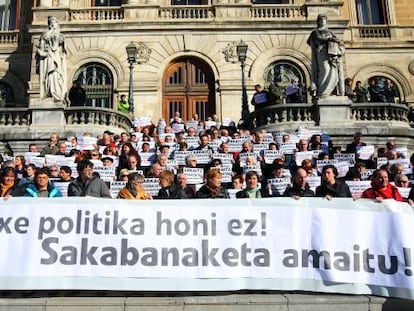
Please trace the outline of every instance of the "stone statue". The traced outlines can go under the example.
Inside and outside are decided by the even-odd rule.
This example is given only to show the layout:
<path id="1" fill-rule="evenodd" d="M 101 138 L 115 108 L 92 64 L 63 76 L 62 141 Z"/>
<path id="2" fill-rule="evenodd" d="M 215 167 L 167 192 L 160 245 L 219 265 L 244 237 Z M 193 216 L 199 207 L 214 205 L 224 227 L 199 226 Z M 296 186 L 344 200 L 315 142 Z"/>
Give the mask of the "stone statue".
<path id="1" fill-rule="evenodd" d="M 342 66 L 342 56 L 344 52 L 344 47 L 341 41 L 336 37 L 334 33 L 327 28 L 327 16 L 321 13 L 317 18 L 317 28 L 312 31 L 307 42 L 312 50 L 311 81 L 310 91 L 313 96 L 330 96 L 336 88 L 336 94 L 343 96 L 344 94 L 344 82 Z"/>
<path id="2" fill-rule="evenodd" d="M 40 98 L 46 98 L 50 97 L 56 100 L 64 100 L 67 91 L 66 74 L 66 52 L 64 43 L 64 37 L 60 32 L 60 28 L 57 19 L 53 16 L 48 16 L 48 30 L 43 33 L 40 37 L 37 49 L 38 71 L 40 79 Z"/>

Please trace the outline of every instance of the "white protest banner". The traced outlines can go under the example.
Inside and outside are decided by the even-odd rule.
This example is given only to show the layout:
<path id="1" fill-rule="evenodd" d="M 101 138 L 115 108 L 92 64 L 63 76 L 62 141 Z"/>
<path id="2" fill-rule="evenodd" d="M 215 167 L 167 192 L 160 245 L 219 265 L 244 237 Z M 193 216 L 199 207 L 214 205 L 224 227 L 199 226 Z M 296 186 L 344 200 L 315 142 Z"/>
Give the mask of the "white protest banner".
<path id="1" fill-rule="evenodd" d="M 45 161 L 46 165 L 50 167 L 50 166 L 54 166 L 54 165 L 58 166 L 58 162 L 60 162 L 64 160 L 65 159 L 65 155 L 60 155 L 46 154 L 45 157 Z M 72 163 L 74 159 L 72 158 Z"/>
<path id="2" fill-rule="evenodd" d="M 361 175 L 361 180 L 368 180 L 370 177 L 375 171 L 375 169 L 367 169 L 365 170 L 360 173 Z"/>
<path id="3" fill-rule="evenodd" d="M 214 126 L 215 128 L 217 125 L 216 121 L 205 121 L 205 129 L 207 130 Z"/>
<path id="4" fill-rule="evenodd" d="M 262 171 L 260 165 L 260 163 L 255 164 L 257 165 L 247 165 L 243 166 L 243 173 L 245 174 L 249 172 L 249 171 L 253 171 L 257 172 L 258 176 L 261 177 L 262 175 Z"/>
<path id="5" fill-rule="evenodd" d="M 96 148 L 97 143 L 97 139 L 96 137 L 84 136 L 79 136 L 78 138 L 77 136 L 78 145 L 78 149 L 81 150 L 92 150 Z"/>
<path id="6" fill-rule="evenodd" d="M 389 165 L 391 166 L 394 164 L 398 164 L 402 165 L 403 171 L 403 173 L 408 175 L 412 174 L 412 169 L 410 163 L 410 159 L 404 158 L 400 158 L 402 159 L 389 160 Z"/>
<path id="7" fill-rule="evenodd" d="M 217 153 L 217 152 L 213 154 L 213 159 L 220 159 L 223 164 L 233 164 L 234 161 L 233 154 L 229 153 Z"/>
<path id="8" fill-rule="evenodd" d="M 141 166 L 146 167 L 151 166 L 156 160 L 156 154 L 153 152 L 140 152 L 139 154 L 141 158 Z"/>
<path id="9" fill-rule="evenodd" d="M 292 154 L 297 150 L 296 145 L 296 143 L 288 142 L 290 143 L 283 143 L 279 144 L 279 150 L 284 154 Z"/>
<path id="10" fill-rule="evenodd" d="M 211 154 L 212 154 L 211 150 L 207 149 L 205 150 L 193 150 L 192 153 L 196 156 L 197 160 L 197 164 L 206 164 L 210 163 L 211 159 Z"/>
<path id="11" fill-rule="evenodd" d="M 388 163 L 388 158 L 384 157 L 378 157 L 376 160 L 377 164 L 377 168 L 379 168 L 384 165 L 387 165 Z"/>
<path id="12" fill-rule="evenodd" d="M 246 162 L 247 158 L 252 157 L 256 162 L 259 156 L 259 153 L 256 151 L 253 152 L 243 152 L 239 153 L 239 158 L 240 166 L 246 166 Z"/>
<path id="13" fill-rule="evenodd" d="M 91 198 L 16 198 L 6 201 L 0 200 L 0 247 L 5 255 L 0 257 L 0 290 L 66 289 L 105 290 L 187 291 L 248 290 L 297 290 L 335 293 L 386 296 L 414 299 L 413 254 L 414 212 L 407 204 L 390 200 L 377 203 L 372 200 L 353 200 L 349 198 L 335 198 L 330 201 L 319 198 L 303 198 L 296 200 L 289 198 L 274 198 L 231 200 L 115 200 Z M 195 202 L 203 208 L 195 208 Z"/>
<path id="14" fill-rule="evenodd" d="M 222 125 L 226 127 L 233 126 L 234 126 L 234 122 L 231 118 L 227 117 L 223 117 L 222 124 Z"/>
<path id="15" fill-rule="evenodd" d="M 358 158 L 362 160 L 367 160 L 371 159 L 374 153 L 375 149 L 376 148 L 372 145 L 368 145 L 366 146 L 357 146 L 357 150 Z"/>
<path id="16" fill-rule="evenodd" d="M 340 177 L 345 177 L 349 170 L 349 163 L 347 162 L 339 162 L 334 164 L 337 169 L 338 173 L 337 177 L 342 178 Z"/>
<path id="17" fill-rule="evenodd" d="M 259 144 L 253 144 L 253 151 L 260 153 L 258 154 L 263 154 L 265 150 L 267 150 L 269 148 L 269 144 L 263 143 Z"/>
<path id="18" fill-rule="evenodd" d="M 125 187 L 127 182 L 125 181 L 116 181 L 112 180 L 110 183 L 110 193 L 112 198 L 116 198 L 120 190 L 124 187 Z"/>
<path id="19" fill-rule="evenodd" d="M 150 116 L 138 116 L 134 118 L 134 127 L 144 127 L 152 124 Z"/>
<path id="20" fill-rule="evenodd" d="M 67 197 L 68 187 L 68 186 L 70 182 L 53 181 L 53 185 L 58 189 L 59 189 L 63 196 L 63 197 Z"/>
<path id="21" fill-rule="evenodd" d="M 157 178 L 145 178 L 144 181 L 143 186 L 146 191 L 152 196 L 154 197 L 158 196 L 158 193 L 161 188 L 159 184 L 159 179 Z"/>
<path id="22" fill-rule="evenodd" d="M 44 166 L 45 164 L 45 158 L 43 157 L 31 157 L 30 163 L 34 164 L 36 167 L 40 168 Z"/>
<path id="23" fill-rule="evenodd" d="M 396 150 L 399 157 L 402 158 L 409 158 L 408 153 L 408 148 L 406 146 L 402 146 L 400 147 L 396 147 L 395 150 Z"/>
<path id="24" fill-rule="evenodd" d="M 32 163 L 32 159 L 40 155 L 40 152 L 25 152 L 24 155 L 25 163 L 26 165 Z"/>
<path id="25" fill-rule="evenodd" d="M 316 188 L 321 185 L 321 177 L 319 176 L 309 176 L 311 177 L 307 177 L 307 181 L 309 185 L 311 190 L 315 192 Z"/>
<path id="26" fill-rule="evenodd" d="M 199 146 L 199 138 L 196 136 L 187 136 L 185 139 L 186 142 L 189 150 L 196 148 Z"/>
<path id="27" fill-rule="evenodd" d="M 184 132 L 184 123 L 174 123 L 170 126 L 172 127 L 172 132 L 175 133 Z"/>
<path id="28" fill-rule="evenodd" d="M 399 192 L 400 192 L 401 196 L 405 199 L 407 199 L 411 190 L 411 187 L 397 187 Z"/>
<path id="29" fill-rule="evenodd" d="M 291 182 L 290 178 L 272 178 L 267 180 L 267 185 L 269 192 L 270 195 L 273 196 L 282 196 L 286 189 L 289 185 Z"/>
<path id="30" fill-rule="evenodd" d="M 232 181 L 232 165 L 224 164 L 223 165 L 219 167 L 220 173 L 221 171 L 222 177 L 221 182 L 224 183 L 231 183 Z"/>
<path id="31" fill-rule="evenodd" d="M 363 191 L 371 187 L 371 182 L 367 180 L 361 181 L 363 180 L 359 181 L 345 181 L 348 186 L 353 197 L 354 198 L 360 198 L 362 194 Z"/>
<path id="32" fill-rule="evenodd" d="M 242 149 L 242 145 L 245 140 L 246 139 L 242 139 L 239 138 L 235 139 L 230 139 L 228 140 L 229 152 L 240 152 Z"/>
<path id="33" fill-rule="evenodd" d="M 302 161 L 306 159 L 312 160 L 314 157 L 314 152 L 312 151 L 297 151 L 299 152 L 295 152 L 295 162 L 297 166 L 301 166 L 302 165 Z"/>
<path id="34" fill-rule="evenodd" d="M 334 153 L 333 155 L 335 160 L 336 160 L 339 162 L 348 162 L 348 164 L 351 168 L 352 167 L 355 165 L 355 153 Z"/>
<path id="35" fill-rule="evenodd" d="M 284 157 L 282 153 L 278 150 L 265 150 L 264 153 L 264 160 L 266 164 L 272 164 L 275 159 L 283 159 Z"/>
<path id="36" fill-rule="evenodd" d="M 204 172 L 203 168 L 195 168 L 185 167 L 183 168 L 183 172 L 187 177 L 187 184 L 203 184 Z"/>
<path id="37" fill-rule="evenodd" d="M 142 151 L 142 145 L 145 143 L 149 145 L 149 150 L 150 148 L 149 152 L 155 152 L 156 150 L 155 141 L 139 141 L 137 142 L 137 146 L 136 150 L 139 152 Z"/>
<path id="38" fill-rule="evenodd" d="M 174 154 L 174 160 L 176 161 L 177 165 L 182 166 L 186 165 L 186 157 L 193 152 L 189 151 L 175 151 Z"/>
<path id="39" fill-rule="evenodd" d="M 100 178 L 106 182 L 110 182 L 114 180 L 116 175 L 115 170 L 117 168 L 113 167 L 99 166 L 94 166 L 93 171 L 99 174 Z"/>
<path id="40" fill-rule="evenodd" d="M 332 165 L 336 166 L 336 165 L 338 162 L 338 160 L 334 159 L 330 159 L 328 160 L 316 160 L 316 164 L 318 172 L 321 173 L 324 166 L 328 165 Z"/>

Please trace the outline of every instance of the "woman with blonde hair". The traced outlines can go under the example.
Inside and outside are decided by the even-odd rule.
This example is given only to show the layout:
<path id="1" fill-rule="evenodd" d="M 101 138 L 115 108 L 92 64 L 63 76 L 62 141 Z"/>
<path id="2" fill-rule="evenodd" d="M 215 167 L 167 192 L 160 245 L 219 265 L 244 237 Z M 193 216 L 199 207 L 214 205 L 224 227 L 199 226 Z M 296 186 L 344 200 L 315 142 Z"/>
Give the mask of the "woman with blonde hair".
<path id="1" fill-rule="evenodd" d="M 144 177 L 143 175 L 133 172 L 135 173 L 130 173 L 128 176 L 128 181 L 125 187 L 120 190 L 117 197 L 118 199 L 137 200 L 151 200 L 152 196 L 149 194 L 147 192 L 143 187 Z"/>
<path id="2" fill-rule="evenodd" d="M 218 169 L 213 168 L 208 170 L 205 176 L 205 183 L 196 193 L 195 198 L 229 198 L 229 195 L 227 191 L 221 184 L 222 174 Z"/>

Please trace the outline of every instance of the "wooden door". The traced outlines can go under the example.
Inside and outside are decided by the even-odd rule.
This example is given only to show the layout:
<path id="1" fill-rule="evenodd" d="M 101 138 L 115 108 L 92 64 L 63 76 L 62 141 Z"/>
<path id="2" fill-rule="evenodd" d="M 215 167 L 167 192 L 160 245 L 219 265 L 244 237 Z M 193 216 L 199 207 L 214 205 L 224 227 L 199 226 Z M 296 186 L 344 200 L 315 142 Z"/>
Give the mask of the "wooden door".
<path id="1" fill-rule="evenodd" d="M 204 120 L 215 113 L 215 81 L 214 76 L 210 68 L 203 62 L 194 58 L 187 58 L 178 60 L 170 65 L 165 72 L 163 82 L 163 118 L 168 122 L 173 116 L 176 111 L 179 111 L 184 121 L 190 120 L 195 113 L 199 114 L 200 119 Z"/>

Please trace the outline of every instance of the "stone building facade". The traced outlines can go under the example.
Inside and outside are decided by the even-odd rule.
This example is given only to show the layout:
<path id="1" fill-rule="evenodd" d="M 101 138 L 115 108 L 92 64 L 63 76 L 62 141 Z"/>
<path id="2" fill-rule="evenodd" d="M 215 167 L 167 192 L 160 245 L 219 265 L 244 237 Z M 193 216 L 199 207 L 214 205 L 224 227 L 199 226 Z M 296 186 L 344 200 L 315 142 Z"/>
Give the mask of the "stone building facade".
<path id="1" fill-rule="evenodd" d="M 96 132 L 109 125 L 120 129 L 128 125 L 116 111 L 116 105 L 121 95 L 130 93 L 130 68 L 125 49 L 132 41 L 138 46 L 137 62 L 132 66 L 133 82 L 134 116 L 151 116 L 154 121 L 160 118 L 170 119 L 176 110 L 187 120 L 196 112 L 203 120 L 215 113 L 221 119 L 229 117 L 237 122 L 241 114 L 241 68 L 235 50 L 242 39 L 248 46 L 245 68 L 245 83 L 249 100 L 257 83 L 267 86 L 278 76 L 284 84 L 294 77 L 308 87 L 310 82 L 311 52 L 306 40 L 316 25 L 316 18 L 319 13 L 327 14 L 329 27 L 344 42 L 346 50 L 343 60 L 345 76 L 365 83 L 374 76 L 378 81 L 391 80 L 399 91 L 395 99 L 396 109 L 403 109 L 403 116 L 388 117 L 395 107 L 387 108 L 378 115 L 364 118 L 360 108 L 349 108 L 351 119 L 346 116 L 348 127 L 338 126 L 338 120 L 330 120 L 329 131 L 340 139 L 341 135 L 351 135 L 354 130 L 361 130 L 376 143 L 376 136 L 396 136 L 407 140 L 412 133 L 407 119 L 408 111 L 397 105 L 408 107 L 414 104 L 414 24 L 412 3 L 407 0 L 270 0 L 266 1 L 256 0 L 35 0 L 31 2 L 3 0 L 8 8 L 0 35 L 0 86 L 2 90 L 1 105 L 6 108 L 0 118 L 0 126 L 4 127 L 2 141 L 12 141 L 45 138 L 51 129 L 58 129 L 63 137 L 90 129 L 90 123 L 81 120 L 73 121 L 69 102 L 57 103 L 41 97 L 39 76 L 37 71 L 36 52 L 40 36 L 47 28 L 47 16 L 55 16 L 59 22 L 67 53 L 67 89 L 73 80 L 80 81 L 87 94 L 86 107 L 96 113 L 105 112 Z M 287 118 L 283 124 L 284 128 L 297 127 L 300 121 L 314 121 L 306 118 Z M 255 126 L 277 127 L 277 124 L 259 124 Z M 311 106 L 309 95 L 303 104 Z M 106 122 L 115 115 L 116 122 Z M 378 120 L 384 121 L 385 125 L 378 126 Z M 373 108 L 365 107 L 366 112 Z"/>

